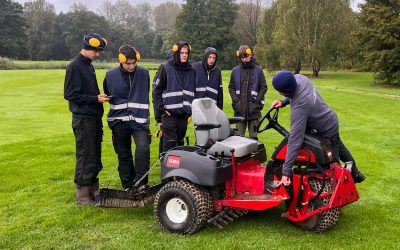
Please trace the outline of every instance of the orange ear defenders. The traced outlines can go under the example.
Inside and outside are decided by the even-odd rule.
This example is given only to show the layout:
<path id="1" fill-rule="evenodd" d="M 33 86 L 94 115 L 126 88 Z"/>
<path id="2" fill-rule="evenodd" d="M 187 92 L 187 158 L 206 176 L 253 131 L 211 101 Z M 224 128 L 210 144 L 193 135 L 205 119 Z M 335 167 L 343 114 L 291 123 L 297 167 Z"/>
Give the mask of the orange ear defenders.
<path id="1" fill-rule="evenodd" d="M 101 44 L 101 42 L 98 38 L 94 37 L 91 37 L 88 41 L 87 43 L 86 40 L 87 36 L 84 36 L 84 42 L 95 48 L 99 48 Z M 105 46 L 109 45 L 108 44 L 107 40 L 103 38 L 100 39 L 103 41 L 104 45 Z"/>
<path id="2" fill-rule="evenodd" d="M 120 51 L 119 55 L 118 53 L 118 58 L 120 63 L 125 63 L 127 60 L 127 58 L 125 54 Z M 135 51 L 136 61 L 139 61 L 140 59 L 140 53 L 134 49 L 134 48 L 130 46 L 128 49 L 131 49 Z"/>
<path id="3" fill-rule="evenodd" d="M 179 48 L 178 44 L 174 44 L 172 48 L 172 49 L 174 53 L 178 51 L 179 49 Z M 187 44 L 189 48 L 189 51 L 193 50 L 192 49 L 191 45 L 189 44 Z"/>
<path id="4" fill-rule="evenodd" d="M 246 52 L 247 55 L 252 55 L 252 50 L 249 48 L 247 48 L 245 52 Z M 239 50 L 236 51 L 236 56 L 239 57 L 240 55 Z"/>

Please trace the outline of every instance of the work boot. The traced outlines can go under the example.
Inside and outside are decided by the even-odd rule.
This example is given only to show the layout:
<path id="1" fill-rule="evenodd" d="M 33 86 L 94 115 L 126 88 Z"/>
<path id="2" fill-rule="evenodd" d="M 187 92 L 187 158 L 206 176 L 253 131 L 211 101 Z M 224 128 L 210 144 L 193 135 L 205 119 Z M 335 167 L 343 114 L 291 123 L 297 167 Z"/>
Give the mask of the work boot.
<path id="1" fill-rule="evenodd" d="M 99 181 L 97 178 L 96 181 L 89 186 L 89 194 L 91 198 L 92 199 L 94 200 L 95 198 L 94 193 L 97 191 L 99 191 Z"/>
<path id="2" fill-rule="evenodd" d="M 77 186 L 76 189 L 76 200 L 77 204 L 84 205 L 90 205 L 94 206 L 95 205 L 95 201 L 90 197 L 90 186 Z"/>
<path id="3" fill-rule="evenodd" d="M 364 174 L 360 171 L 355 172 L 357 173 L 352 174 L 353 179 L 355 183 L 359 183 L 363 182 L 366 178 Z"/>

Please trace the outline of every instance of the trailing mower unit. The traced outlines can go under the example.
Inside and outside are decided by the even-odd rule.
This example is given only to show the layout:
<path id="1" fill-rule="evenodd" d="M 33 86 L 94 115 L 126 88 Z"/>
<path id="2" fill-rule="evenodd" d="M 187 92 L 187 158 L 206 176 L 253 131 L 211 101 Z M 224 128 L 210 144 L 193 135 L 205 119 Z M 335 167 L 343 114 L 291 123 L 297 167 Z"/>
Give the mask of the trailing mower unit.
<path id="1" fill-rule="evenodd" d="M 253 210 L 259 211 L 279 206 L 285 200 L 286 210 L 282 216 L 302 228 L 316 232 L 323 232 L 332 227 L 339 219 L 341 207 L 358 200 L 359 198 L 350 170 L 336 162 L 330 162 L 319 140 L 307 134 L 293 169 L 292 184 L 288 187 L 279 184 L 283 162 L 286 156 L 287 140 L 289 132 L 278 123 L 278 109 L 270 108 L 259 123 L 258 133 L 273 128 L 285 137 L 276 149 L 266 166 L 262 163 L 267 160 L 264 144 L 253 139 L 234 135 L 235 131 L 229 125 L 239 122 L 241 118 L 227 118 L 226 114 L 219 109 L 210 98 L 195 99 L 192 104 L 192 116 L 196 137 L 196 146 L 177 146 L 161 156 L 161 183 L 144 190 L 121 191 L 102 188 L 95 198 L 99 207 L 140 207 L 154 201 L 154 211 L 158 222 L 162 228 L 170 232 L 182 234 L 193 234 L 208 223 L 222 229 L 228 223 Z"/>

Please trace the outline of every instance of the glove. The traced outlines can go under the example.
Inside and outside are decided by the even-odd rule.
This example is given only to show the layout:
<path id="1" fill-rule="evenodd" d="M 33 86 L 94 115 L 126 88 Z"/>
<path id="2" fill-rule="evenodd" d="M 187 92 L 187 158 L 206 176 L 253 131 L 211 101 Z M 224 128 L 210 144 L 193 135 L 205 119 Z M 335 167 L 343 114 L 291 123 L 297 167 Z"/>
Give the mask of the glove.
<path id="1" fill-rule="evenodd" d="M 187 120 L 188 123 L 191 123 L 192 121 L 192 116 L 189 116 Z"/>
<path id="2" fill-rule="evenodd" d="M 160 129 L 156 130 L 156 132 L 154 134 L 156 138 L 161 138 L 163 135 L 163 133 L 161 129 Z"/>

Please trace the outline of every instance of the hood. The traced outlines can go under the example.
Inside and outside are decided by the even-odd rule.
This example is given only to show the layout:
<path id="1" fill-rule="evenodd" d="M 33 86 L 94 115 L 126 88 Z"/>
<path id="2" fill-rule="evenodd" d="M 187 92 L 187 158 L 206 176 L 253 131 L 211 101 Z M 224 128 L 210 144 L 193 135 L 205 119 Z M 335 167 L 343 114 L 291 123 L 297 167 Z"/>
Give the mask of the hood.
<path id="1" fill-rule="evenodd" d="M 177 69 L 184 70 L 189 69 L 191 68 L 191 64 L 189 62 L 191 48 L 189 44 L 188 43 L 183 41 L 180 41 L 176 44 L 178 47 L 177 51 L 175 51 L 172 58 L 174 65 Z M 183 64 L 180 60 L 180 52 L 182 48 L 185 45 L 189 48 L 188 61 L 184 63 Z"/>
<path id="2" fill-rule="evenodd" d="M 205 51 L 203 60 L 202 64 L 203 66 L 206 70 L 213 69 L 217 66 L 216 65 L 218 58 L 217 50 L 216 49 L 212 47 L 208 47 Z M 207 62 L 208 58 L 208 57 L 210 54 L 214 54 L 216 55 L 216 59 L 213 65 L 212 66 L 208 66 Z"/>

